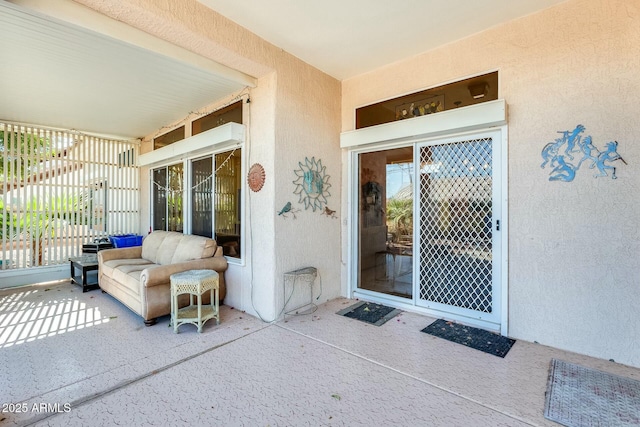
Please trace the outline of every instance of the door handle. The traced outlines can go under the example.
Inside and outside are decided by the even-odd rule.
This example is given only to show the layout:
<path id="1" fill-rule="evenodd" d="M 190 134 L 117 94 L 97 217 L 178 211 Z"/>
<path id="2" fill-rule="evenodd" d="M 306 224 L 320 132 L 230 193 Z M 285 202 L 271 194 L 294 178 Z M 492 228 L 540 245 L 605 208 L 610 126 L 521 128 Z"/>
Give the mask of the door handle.
<path id="1" fill-rule="evenodd" d="M 500 220 L 496 220 L 496 231 L 500 231 Z"/>

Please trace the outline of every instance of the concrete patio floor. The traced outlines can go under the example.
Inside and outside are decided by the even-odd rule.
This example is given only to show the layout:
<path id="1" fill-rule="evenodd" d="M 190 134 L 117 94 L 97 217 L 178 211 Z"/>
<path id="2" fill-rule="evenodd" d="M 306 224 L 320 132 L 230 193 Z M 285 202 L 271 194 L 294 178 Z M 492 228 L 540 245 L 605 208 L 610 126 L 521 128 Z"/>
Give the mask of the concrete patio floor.
<path id="1" fill-rule="evenodd" d="M 198 425 L 216 426 L 381 425 L 412 426 L 558 426 L 542 416 L 550 361 L 552 357 L 640 380 L 640 370 L 605 360 L 596 359 L 518 340 L 504 359 L 419 332 L 435 319 L 405 311 L 379 327 L 334 314 L 357 301 L 340 298 L 321 305 L 313 314 L 291 316 L 270 325 L 228 306 L 222 306 L 221 324 L 207 323 L 200 335 L 192 325 L 181 326 L 179 334 L 174 334 L 165 315 L 155 326 L 145 327 L 141 319 L 113 298 L 96 290 L 83 294 L 78 286 L 64 283 L 0 290 L 0 364 L 4 371 L 0 379 L 0 425 L 157 426 Z"/>

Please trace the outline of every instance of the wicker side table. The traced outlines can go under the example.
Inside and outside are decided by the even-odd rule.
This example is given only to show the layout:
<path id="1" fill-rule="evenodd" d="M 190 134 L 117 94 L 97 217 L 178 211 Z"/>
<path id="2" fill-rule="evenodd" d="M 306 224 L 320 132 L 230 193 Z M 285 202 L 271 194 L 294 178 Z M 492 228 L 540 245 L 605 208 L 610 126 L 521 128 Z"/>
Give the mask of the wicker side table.
<path id="1" fill-rule="evenodd" d="M 210 319 L 215 318 L 218 325 L 220 321 L 219 312 L 219 277 L 217 272 L 213 270 L 192 270 L 173 274 L 170 276 L 171 286 L 171 323 L 175 333 L 178 333 L 178 327 L 183 324 L 190 323 L 197 326 L 200 333 L 205 322 Z M 178 308 L 178 296 L 182 294 L 190 294 L 190 305 L 182 308 Z M 207 291 L 211 291 L 211 300 L 209 305 L 202 305 L 202 297 Z M 194 303 L 194 295 L 197 299 Z"/>

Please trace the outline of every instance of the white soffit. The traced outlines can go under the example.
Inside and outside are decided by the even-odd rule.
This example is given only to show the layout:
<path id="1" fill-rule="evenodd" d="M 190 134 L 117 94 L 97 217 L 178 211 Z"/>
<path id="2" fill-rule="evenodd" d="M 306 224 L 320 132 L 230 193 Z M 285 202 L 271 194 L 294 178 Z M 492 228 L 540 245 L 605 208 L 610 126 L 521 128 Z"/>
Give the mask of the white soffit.
<path id="1" fill-rule="evenodd" d="M 226 124 L 184 139 L 163 147 L 144 154 L 139 155 L 138 162 L 138 166 L 154 166 L 178 161 L 221 149 L 245 142 L 245 126 L 233 122 Z"/>
<path id="2" fill-rule="evenodd" d="M 253 78 L 159 39 L 68 0 L 13 0 L 15 4 L 0 1 L 0 53 L 4 63 L 0 70 L 0 91 L 3 101 L 0 105 L 0 120 L 34 124 L 128 138 L 138 138 L 151 134 L 160 128 L 185 118 L 189 114 L 256 83 Z"/>
<path id="3" fill-rule="evenodd" d="M 504 125 L 507 119 L 506 102 L 501 99 L 414 118 L 396 121 L 351 131 L 343 132 L 340 137 L 340 148 L 350 148 L 373 143 L 421 139 L 440 135 L 451 132 L 458 132 Z"/>
<path id="4" fill-rule="evenodd" d="M 205 5 L 278 47 L 339 80 L 347 79 L 461 39 L 511 20 L 551 7 L 567 0 L 346 0 L 325 0 L 321 1 L 299 0 L 238 1 L 225 0 L 197 0 Z"/>

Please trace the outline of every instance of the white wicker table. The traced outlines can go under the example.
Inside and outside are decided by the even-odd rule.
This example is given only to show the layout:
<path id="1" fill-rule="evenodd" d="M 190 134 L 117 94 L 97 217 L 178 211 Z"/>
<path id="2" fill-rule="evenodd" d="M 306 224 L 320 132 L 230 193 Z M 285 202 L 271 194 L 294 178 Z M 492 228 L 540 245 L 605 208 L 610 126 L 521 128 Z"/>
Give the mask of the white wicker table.
<path id="1" fill-rule="evenodd" d="M 213 270 L 190 270 L 183 272 L 177 273 L 170 275 L 171 287 L 171 323 L 175 333 L 178 333 L 178 327 L 183 324 L 188 323 L 195 324 L 198 328 L 198 332 L 201 332 L 203 326 L 206 321 L 215 318 L 218 325 L 220 321 L 219 310 L 219 277 L 217 272 Z M 190 294 L 190 305 L 182 308 L 178 308 L 178 297 L 183 294 Z M 209 305 L 202 305 L 202 297 L 207 291 L 211 292 L 211 300 Z M 194 295 L 197 299 L 194 303 Z"/>

